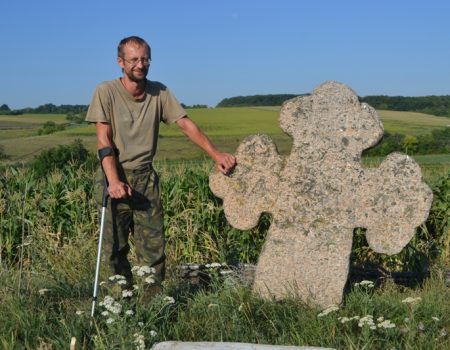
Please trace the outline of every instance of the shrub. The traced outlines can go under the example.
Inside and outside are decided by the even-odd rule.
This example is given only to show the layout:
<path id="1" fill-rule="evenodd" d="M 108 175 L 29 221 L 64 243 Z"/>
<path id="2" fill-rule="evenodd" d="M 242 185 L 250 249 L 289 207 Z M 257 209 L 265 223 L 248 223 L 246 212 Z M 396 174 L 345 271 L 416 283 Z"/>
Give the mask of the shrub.
<path id="1" fill-rule="evenodd" d="M 43 126 L 43 127 L 38 130 L 38 135 L 47 135 L 55 132 L 64 130 L 65 128 L 65 126 L 60 124 L 59 125 L 52 121 L 47 121 Z"/>
<path id="2" fill-rule="evenodd" d="M 4 150 L 4 148 L 1 144 L 0 147 L 0 159 L 7 159 L 8 157 Z"/>
<path id="3" fill-rule="evenodd" d="M 31 167 L 38 178 L 45 176 L 54 170 L 58 169 L 62 170 L 69 166 L 72 167 L 78 167 L 84 164 L 90 169 L 94 169 L 97 164 L 96 157 L 87 150 L 83 145 L 81 140 L 77 139 L 70 145 L 62 145 L 42 151 L 34 160 L 31 164 Z"/>

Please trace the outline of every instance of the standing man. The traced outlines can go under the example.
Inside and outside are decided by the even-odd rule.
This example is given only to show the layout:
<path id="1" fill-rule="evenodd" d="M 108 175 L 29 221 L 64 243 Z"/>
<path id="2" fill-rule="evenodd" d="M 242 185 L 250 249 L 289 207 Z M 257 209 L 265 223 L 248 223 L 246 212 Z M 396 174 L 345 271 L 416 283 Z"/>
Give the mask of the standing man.
<path id="1" fill-rule="evenodd" d="M 236 164 L 234 156 L 218 151 L 206 136 L 190 118 L 169 90 L 162 83 L 146 80 L 151 60 L 151 49 L 145 40 L 135 35 L 124 39 L 119 43 L 117 61 L 124 74 L 118 79 L 102 83 L 96 87 L 86 118 L 87 121 L 96 123 L 97 146 L 103 170 L 108 182 L 108 191 L 111 201 L 106 216 L 104 238 L 104 251 L 113 275 L 117 274 L 125 276 L 129 287 L 132 282 L 131 267 L 127 257 L 129 251 L 128 234 L 133 233 L 139 265 L 147 265 L 155 269 L 154 279 L 156 284 L 148 291 L 150 296 L 160 291 L 160 285 L 164 278 L 165 266 L 163 214 L 158 177 L 151 164 L 156 151 L 160 122 L 177 124 L 185 135 L 208 154 L 215 162 L 218 169 L 226 175 Z M 99 180 L 99 197 L 101 192 L 101 180 Z"/>

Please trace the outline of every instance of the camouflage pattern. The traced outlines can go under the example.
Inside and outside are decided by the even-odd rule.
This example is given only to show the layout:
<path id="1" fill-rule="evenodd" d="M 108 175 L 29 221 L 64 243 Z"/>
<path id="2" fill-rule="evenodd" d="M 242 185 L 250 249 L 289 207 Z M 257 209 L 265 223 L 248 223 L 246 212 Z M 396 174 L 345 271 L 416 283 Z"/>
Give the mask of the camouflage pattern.
<path id="1" fill-rule="evenodd" d="M 119 170 L 119 175 L 123 181 L 129 184 L 134 191 L 131 198 L 117 200 L 108 198 L 105 220 L 102 256 L 110 269 L 110 275 L 122 275 L 126 277 L 128 283 L 125 289 L 132 285 L 132 274 L 128 254 L 130 250 L 129 239 L 130 234 L 133 235 L 138 266 L 148 265 L 156 270 L 154 275 L 155 287 L 160 285 L 164 279 L 165 269 L 165 255 L 164 251 L 165 243 L 163 220 L 163 209 L 160 194 L 159 177 L 151 166 L 141 170 Z M 101 205 L 103 185 L 103 176 L 100 168 L 96 176 L 97 183 L 95 197 L 101 211 Z"/>

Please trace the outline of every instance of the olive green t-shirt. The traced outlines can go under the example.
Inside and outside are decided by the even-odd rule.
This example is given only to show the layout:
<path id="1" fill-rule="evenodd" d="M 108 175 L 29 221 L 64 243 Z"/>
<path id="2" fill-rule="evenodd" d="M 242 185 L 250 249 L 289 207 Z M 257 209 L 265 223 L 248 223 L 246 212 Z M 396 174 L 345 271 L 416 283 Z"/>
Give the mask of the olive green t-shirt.
<path id="1" fill-rule="evenodd" d="M 137 102 L 121 83 L 120 79 L 100 83 L 95 90 L 85 121 L 94 122 L 103 122 L 111 124 L 113 134 L 112 139 L 114 146 L 118 151 L 118 159 L 124 169 L 138 169 L 151 163 L 156 152 L 160 121 L 169 124 L 174 122 L 187 115 L 186 111 L 182 107 L 171 92 L 161 83 L 147 80 L 145 98 Z"/>

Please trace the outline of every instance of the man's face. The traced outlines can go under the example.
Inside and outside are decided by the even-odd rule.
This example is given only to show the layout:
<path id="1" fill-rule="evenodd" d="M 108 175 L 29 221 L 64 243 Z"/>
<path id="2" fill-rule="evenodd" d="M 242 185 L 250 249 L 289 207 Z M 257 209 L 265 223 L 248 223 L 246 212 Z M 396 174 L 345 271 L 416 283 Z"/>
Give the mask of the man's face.
<path id="1" fill-rule="evenodd" d="M 124 57 L 118 57 L 118 63 L 122 68 L 124 73 L 131 81 L 138 82 L 144 81 L 149 71 L 150 59 L 150 53 L 148 47 L 143 45 L 139 46 L 130 42 L 129 44 L 125 45 L 123 49 Z"/>

